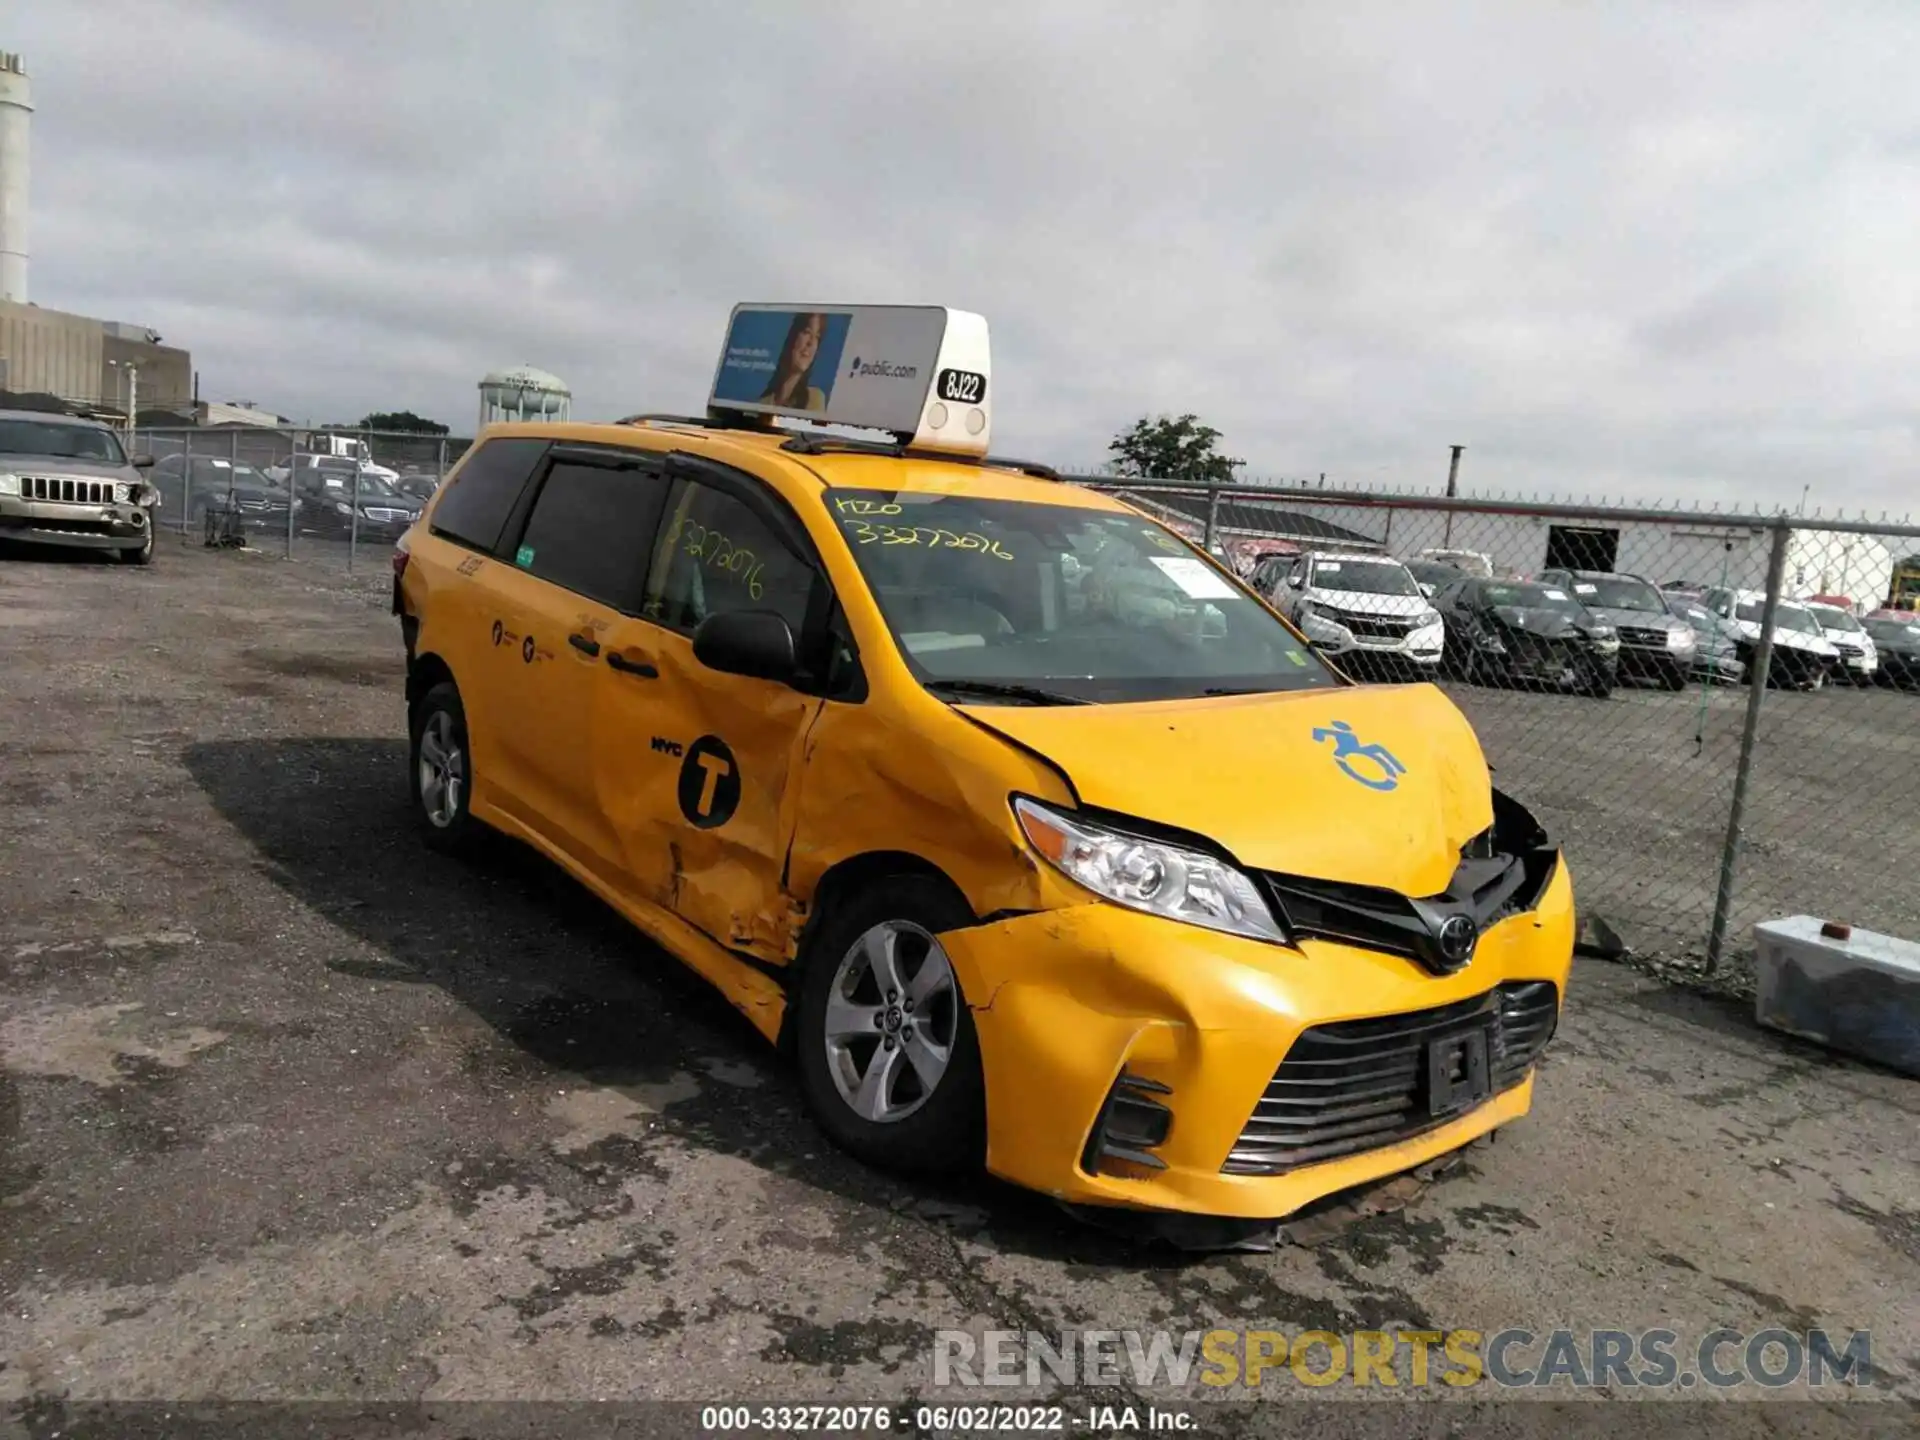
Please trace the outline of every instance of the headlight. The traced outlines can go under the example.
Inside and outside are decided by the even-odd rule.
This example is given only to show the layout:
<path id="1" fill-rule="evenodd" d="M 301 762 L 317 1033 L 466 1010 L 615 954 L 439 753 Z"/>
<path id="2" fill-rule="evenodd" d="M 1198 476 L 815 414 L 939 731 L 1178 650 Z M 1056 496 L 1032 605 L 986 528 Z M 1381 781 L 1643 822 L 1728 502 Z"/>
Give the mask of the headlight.
<path id="1" fill-rule="evenodd" d="M 11 473 L 0 473 L 0 496 L 18 497 L 21 493 L 21 481 L 18 475 Z"/>
<path id="2" fill-rule="evenodd" d="M 334 510 L 340 515 L 351 516 L 353 513 L 353 508 L 349 503 L 335 501 L 333 506 Z"/>
<path id="3" fill-rule="evenodd" d="M 1670 630 L 1667 635 L 1667 648 L 1678 651 L 1683 651 L 1695 648 L 1696 644 L 1696 638 L 1691 630 Z"/>
<path id="4" fill-rule="evenodd" d="M 1076 821 L 1022 797 L 1014 801 L 1015 813 L 1030 844 L 1067 877 L 1107 900 L 1135 910 L 1251 938 L 1284 944 L 1287 938 L 1251 879 L 1238 869 L 1204 854 Z"/>
<path id="5" fill-rule="evenodd" d="M 131 485 L 125 482 L 115 482 L 112 489 L 114 501 L 121 504 L 127 503 L 130 497 L 132 489 Z"/>

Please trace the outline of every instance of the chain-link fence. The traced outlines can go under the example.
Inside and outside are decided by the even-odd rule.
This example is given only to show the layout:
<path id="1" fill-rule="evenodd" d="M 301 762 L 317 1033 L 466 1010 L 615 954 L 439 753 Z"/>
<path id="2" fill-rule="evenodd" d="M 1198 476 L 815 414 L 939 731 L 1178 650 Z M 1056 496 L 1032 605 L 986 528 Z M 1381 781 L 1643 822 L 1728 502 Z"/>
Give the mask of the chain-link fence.
<path id="1" fill-rule="evenodd" d="M 1298 487 L 1194 487 L 1087 475 L 1078 482 L 1118 494 L 1178 528 L 1249 578 L 1340 667 L 1361 680 L 1435 679 L 1475 723 L 1499 783 L 1531 805 L 1565 844 L 1583 917 L 1601 919 L 1634 949 L 1725 971 L 1748 958 L 1753 921 L 1806 912 L 1896 934 L 1920 934 L 1920 887 L 1914 883 L 1920 783 L 1920 526 L 1677 510 L 1443 499 Z"/>
<path id="2" fill-rule="evenodd" d="M 138 429 L 132 435 L 130 450 L 156 458 L 149 478 L 161 493 L 160 524 L 191 544 L 248 544 L 351 569 L 366 563 L 380 564 L 471 440 L 422 434 L 235 426 Z"/>

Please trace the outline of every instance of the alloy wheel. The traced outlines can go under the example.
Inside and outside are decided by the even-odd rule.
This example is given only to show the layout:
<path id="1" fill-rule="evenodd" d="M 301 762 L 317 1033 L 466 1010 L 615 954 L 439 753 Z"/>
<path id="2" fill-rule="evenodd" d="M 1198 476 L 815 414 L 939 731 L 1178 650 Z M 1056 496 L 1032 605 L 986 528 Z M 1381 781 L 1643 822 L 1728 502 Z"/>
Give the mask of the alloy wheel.
<path id="1" fill-rule="evenodd" d="M 938 940 L 929 932 L 907 921 L 886 921 L 860 935 L 840 960 L 829 990 L 823 1035 L 828 1071 L 842 1100 L 860 1119 L 879 1124 L 895 1123 L 918 1111 L 935 1092 L 950 1064 L 959 1024 L 959 996 L 950 962 Z"/>
<path id="2" fill-rule="evenodd" d="M 448 829 L 458 819 L 465 779 L 464 753 L 455 733 L 453 718 L 448 711 L 439 708 L 428 717 L 420 738 L 418 766 L 421 803 L 429 822 L 439 829 Z"/>

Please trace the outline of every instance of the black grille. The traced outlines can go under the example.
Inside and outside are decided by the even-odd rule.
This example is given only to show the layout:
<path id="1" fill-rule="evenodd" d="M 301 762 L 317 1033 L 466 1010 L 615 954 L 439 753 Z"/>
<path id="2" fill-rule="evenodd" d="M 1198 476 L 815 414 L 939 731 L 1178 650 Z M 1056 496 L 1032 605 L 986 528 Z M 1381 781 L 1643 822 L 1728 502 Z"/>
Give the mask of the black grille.
<path id="1" fill-rule="evenodd" d="M 1618 628 L 1618 636 L 1622 644 L 1642 648 L 1663 649 L 1667 647 L 1668 632 L 1664 629 L 1623 626 Z"/>
<path id="2" fill-rule="evenodd" d="M 29 476 L 22 479 L 23 498 L 38 500 L 97 504 L 112 503 L 112 483 L 59 477 Z"/>
<path id="3" fill-rule="evenodd" d="M 1373 638 L 1403 638 L 1416 628 L 1416 622 L 1409 618 L 1341 613 L 1335 618 L 1355 636 Z"/>
<path id="4" fill-rule="evenodd" d="M 1558 995 L 1552 982 L 1514 982 L 1452 1005 L 1312 1027 L 1301 1033 L 1278 1069 L 1222 1168 L 1225 1174 L 1274 1175 L 1302 1166 L 1398 1142 L 1458 1118 L 1460 1108 L 1434 1114 L 1430 1046 L 1476 1033 L 1483 1036 L 1490 1097 L 1519 1084 L 1537 1060 L 1557 1025 Z M 1466 1074 L 1456 1065 L 1448 1070 L 1445 1084 L 1462 1084 Z"/>

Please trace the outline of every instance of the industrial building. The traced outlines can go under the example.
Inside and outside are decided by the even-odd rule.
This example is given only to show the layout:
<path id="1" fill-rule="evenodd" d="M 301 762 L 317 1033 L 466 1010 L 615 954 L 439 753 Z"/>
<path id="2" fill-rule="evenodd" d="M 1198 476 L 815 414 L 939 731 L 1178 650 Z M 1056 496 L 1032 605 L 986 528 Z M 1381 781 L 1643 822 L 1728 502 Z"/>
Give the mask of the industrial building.
<path id="1" fill-rule="evenodd" d="M 20 55 L 0 51 L 0 404 L 64 402 L 68 408 L 106 418 L 129 418 L 132 411 L 189 415 L 194 400 L 193 367 L 187 350 L 160 344 L 161 337 L 146 326 L 93 318 L 45 308 L 32 303 L 29 291 L 29 221 L 32 99 L 30 81 Z"/>

